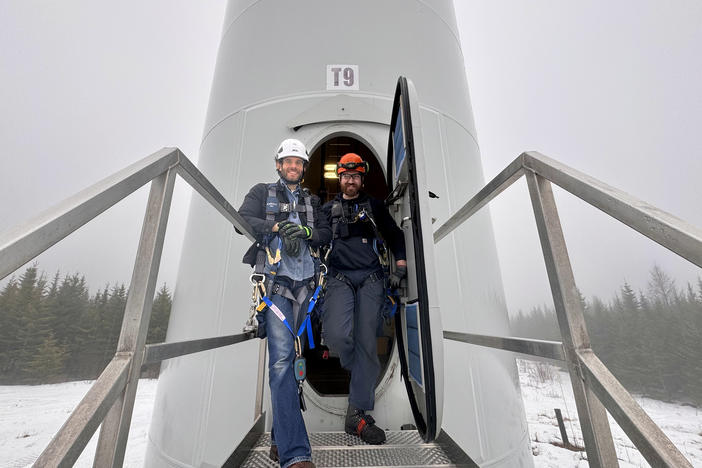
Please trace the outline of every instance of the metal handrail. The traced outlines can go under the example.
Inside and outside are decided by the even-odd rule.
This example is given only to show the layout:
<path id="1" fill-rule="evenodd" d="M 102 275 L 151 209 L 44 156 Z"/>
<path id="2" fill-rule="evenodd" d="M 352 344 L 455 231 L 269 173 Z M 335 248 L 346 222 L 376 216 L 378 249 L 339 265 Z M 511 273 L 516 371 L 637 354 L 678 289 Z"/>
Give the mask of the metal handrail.
<path id="1" fill-rule="evenodd" d="M 562 343 L 553 341 L 529 339 L 514 337 L 506 337 L 476 334 L 448 331 L 444 331 L 442 336 L 446 339 L 485 347 L 489 347 L 502 350 L 564 362 L 566 361 Z"/>
<path id="2" fill-rule="evenodd" d="M 114 357 L 91 387 L 78 405 L 44 451 L 36 461 L 34 466 L 71 466 L 80 455 L 91 438 L 126 385 L 128 372 L 132 357 L 124 355 Z"/>
<path id="3" fill-rule="evenodd" d="M 525 152 L 520 155 L 434 232 L 434 242 L 437 243 L 481 208 L 516 181 L 527 171 L 540 176 L 554 183 L 558 186 L 611 216 L 696 265 L 702 268 L 702 229 L 690 224 L 679 218 L 609 185 L 546 156 L 537 152 Z"/>
<path id="4" fill-rule="evenodd" d="M 643 410 L 592 351 L 574 281 L 550 184 L 552 182 L 696 265 L 702 267 L 702 230 L 672 215 L 607 184 L 536 152 L 526 152 L 521 154 L 434 232 L 435 244 L 444 238 L 522 176 L 526 176 L 539 232 L 563 343 L 510 337 L 503 337 L 444 331 L 444 338 L 544 358 L 562 360 L 568 365 L 590 466 L 618 466 L 608 421 L 603 407 L 608 410 L 649 463 L 654 466 L 691 467 L 690 463 Z"/>
<path id="5" fill-rule="evenodd" d="M 0 234 L 0 280 L 5 277 L 114 205 L 171 168 L 175 168 L 180 176 L 209 202 L 236 228 L 253 241 L 255 236 L 251 228 L 221 194 L 178 148 L 164 148 L 96 183 L 52 207 L 28 221 Z"/>
<path id="6" fill-rule="evenodd" d="M 0 235 L 0 280 L 147 183 L 153 180 L 117 353 L 36 462 L 36 466 L 69 466 L 74 463 L 100 424 L 102 428 L 94 466 L 121 466 L 140 369 L 145 364 L 241 342 L 252 337 L 244 334 L 146 346 L 144 342 L 149 319 L 175 174 L 180 175 L 238 230 L 252 240 L 256 237 L 249 225 L 194 165 L 176 148 L 164 148 L 69 198 L 24 224 Z M 574 282 L 548 180 L 552 182 L 697 265 L 702 267 L 702 231 L 669 214 L 599 181 L 538 153 L 530 152 L 522 154 L 472 198 L 433 234 L 435 242 L 439 241 L 522 176 L 527 176 L 564 343 L 444 331 L 445 338 L 524 354 L 565 361 L 569 367 L 591 466 L 614 466 L 616 459 L 604 410 L 598 409 L 602 402 L 648 461 L 657 466 L 692 466 L 592 352 L 582 316 L 572 297 Z M 263 363 L 259 362 L 259 383 L 261 388 Z M 261 396 L 257 392 L 256 405 L 260 406 Z"/>
<path id="7" fill-rule="evenodd" d="M 242 334 L 229 335 L 209 338 L 175 342 L 153 344 L 145 346 L 142 366 L 160 362 L 164 360 L 230 345 L 239 343 L 254 338 L 253 333 L 240 333 Z"/>
<path id="8" fill-rule="evenodd" d="M 146 184 L 151 182 L 151 188 L 116 354 L 37 460 L 35 466 L 72 466 L 98 428 L 102 425 L 94 466 L 122 466 L 138 379 L 142 366 L 175 357 L 234 344 L 253 338 L 249 333 L 145 346 L 145 342 L 176 173 L 209 202 L 218 212 L 251 241 L 255 241 L 255 234 L 250 226 L 214 186 L 178 148 L 163 148 L 74 195 L 19 226 L 0 234 L 0 279 L 5 277 Z M 261 400 L 263 381 L 260 375 L 257 402 Z"/>

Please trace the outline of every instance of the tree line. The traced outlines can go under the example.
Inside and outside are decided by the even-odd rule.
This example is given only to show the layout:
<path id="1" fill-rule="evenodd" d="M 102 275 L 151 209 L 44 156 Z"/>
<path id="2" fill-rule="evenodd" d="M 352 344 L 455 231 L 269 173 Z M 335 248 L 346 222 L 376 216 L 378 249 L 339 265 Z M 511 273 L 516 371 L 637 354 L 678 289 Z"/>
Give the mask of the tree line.
<path id="1" fill-rule="evenodd" d="M 31 265 L 17 278 L 12 277 L 0 292 L 0 384 L 20 384 L 51 383 L 69 380 L 96 379 L 114 355 L 121 329 L 128 291 L 124 284 L 107 285 L 91 296 L 84 276 L 77 274 L 60 276 L 58 272 L 49 281 L 36 265 Z M 164 342 L 172 301 L 169 290 L 164 284 L 155 296 L 146 343 Z M 146 374 L 153 376 L 158 374 L 158 365 L 147 370 Z"/>
<path id="2" fill-rule="evenodd" d="M 678 288 L 673 280 L 659 266 L 654 266 L 650 272 L 648 290 L 635 292 L 627 282 L 620 286 L 618 291 L 608 303 L 595 296 L 588 300 L 581 295 L 585 319 L 593 350 L 620 382 L 631 392 L 666 401 L 676 401 L 702 406 L 702 279 L 698 279 L 696 286 L 689 283 L 684 288 Z M 528 314 L 521 312 L 510 320 L 512 335 L 538 339 L 562 341 L 553 307 L 534 307 Z"/>
<path id="3" fill-rule="evenodd" d="M 107 285 L 91 296 L 85 278 L 78 274 L 60 276 L 57 272 L 50 281 L 32 264 L 17 278 L 11 278 L 0 292 L 0 384 L 32 384 L 96 378 L 113 357 L 119 336 L 128 293 L 124 284 Z M 668 401 L 681 401 L 702 406 L 702 280 L 698 279 L 697 284 L 679 288 L 665 272 L 656 266 L 651 270 L 648 290 L 635 292 L 626 281 L 608 303 L 597 297 L 581 298 L 592 346 L 598 356 L 629 391 Z M 553 308 L 542 306 L 519 314 L 510 321 L 512 335 L 539 339 L 561 341 L 561 337 Z M 164 342 L 172 301 L 170 291 L 164 284 L 154 298 L 147 343 Z M 159 372 L 157 364 L 148 370 L 147 375 L 155 376 Z"/>

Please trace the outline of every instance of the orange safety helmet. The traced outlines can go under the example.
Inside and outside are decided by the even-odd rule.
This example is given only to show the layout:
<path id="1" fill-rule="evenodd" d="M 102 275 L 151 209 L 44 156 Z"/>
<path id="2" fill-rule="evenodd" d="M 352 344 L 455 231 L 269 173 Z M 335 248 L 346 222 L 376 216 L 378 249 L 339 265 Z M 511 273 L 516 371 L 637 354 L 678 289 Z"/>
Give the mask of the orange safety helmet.
<path id="1" fill-rule="evenodd" d="M 337 175 L 347 171 L 355 171 L 363 174 L 367 174 L 369 170 L 369 166 L 368 162 L 364 161 L 360 156 L 354 153 L 348 153 L 343 155 L 337 164 Z"/>

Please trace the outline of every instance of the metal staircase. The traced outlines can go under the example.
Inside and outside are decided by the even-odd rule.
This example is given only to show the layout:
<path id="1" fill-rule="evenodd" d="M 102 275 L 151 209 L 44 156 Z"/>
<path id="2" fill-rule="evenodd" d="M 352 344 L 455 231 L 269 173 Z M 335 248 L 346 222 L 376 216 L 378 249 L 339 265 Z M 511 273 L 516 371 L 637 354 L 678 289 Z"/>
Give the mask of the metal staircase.
<path id="1" fill-rule="evenodd" d="M 478 467 L 458 445 L 443 430 L 437 439 L 430 443 L 424 442 L 416 430 L 406 431 L 387 431 L 387 441 L 382 445 L 367 445 L 357 437 L 341 432 L 319 432 L 310 434 L 310 443 L 312 447 L 312 459 L 318 468 L 345 467 L 451 467 L 474 468 Z M 270 433 L 254 433 L 248 435 L 227 461 L 222 468 L 275 468 L 280 466 L 269 458 L 270 440 Z"/>
<path id="2" fill-rule="evenodd" d="M 139 373 L 143 365 L 245 341 L 252 336 L 241 334 L 146 346 L 145 341 L 175 177 L 179 175 L 207 200 L 233 226 L 253 241 L 254 236 L 249 226 L 217 190 L 178 149 L 166 148 L 147 157 L 66 200 L 25 224 L 0 235 L 0 279 L 5 277 L 133 192 L 151 181 L 151 188 L 119 342 L 114 357 L 36 462 L 35 466 L 71 466 L 100 425 L 101 429 L 94 467 L 122 466 Z M 527 179 L 563 341 L 552 342 L 444 331 L 444 338 L 539 357 L 564 361 L 570 372 L 590 466 L 610 468 L 618 464 L 605 409 L 611 414 L 650 464 L 654 466 L 689 467 L 690 463 L 646 414 L 597 357 L 591 349 L 551 187 L 552 182 L 702 268 L 702 231 L 669 214 L 584 174 L 537 153 L 523 153 L 433 234 L 437 243 L 524 174 Z M 444 432 L 434 443 L 425 443 L 412 431 L 390 433 L 388 443 L 382 446 L 367 446 L 342 433 L 312 433 L 315 461 L 321 466 L 476 466 Z M 267 458 L 268 436 L 262 433 L 262 406 L 265 364 L 265 342 L 261 341 L 259 356 L 255 424 L 227 463 L 242 463 L 246 466 L 274 466 Z"/>

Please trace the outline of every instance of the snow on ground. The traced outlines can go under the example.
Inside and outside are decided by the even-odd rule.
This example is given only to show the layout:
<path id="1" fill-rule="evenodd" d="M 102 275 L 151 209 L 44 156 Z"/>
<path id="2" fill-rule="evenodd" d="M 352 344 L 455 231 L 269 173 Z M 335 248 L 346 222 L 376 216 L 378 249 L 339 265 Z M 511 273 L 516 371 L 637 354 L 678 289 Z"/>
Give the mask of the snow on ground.
<path id="1" fill-rule="evenodd" d="M 560 407 L 564 420 L 569 442 L 582 447 L 583 441 L 569 375 L 548 364 L 518 359 L 521 389 L 531 438 L 536 468 L 549 468 L 588 467 L 585 452 L 575 452 L 553 445 L 562 442 L 554 409 Z M 638 403 L 695 467 L 702 467 L 702 408 L 696 408 L 635 396 Z M 610 416 L 609 420 L 615 442 L 620 467 L 625 468 L 650 466 L 614 420 Z"/>
<path id="2" fill-rule="evenodd" d="M 58 384 L 29 386 L 0 386 L 0 468 L 21 468 L 30 466 L 36 459 L 68 417 L 74 408 L 92 385 L 93 381 L 78 381 Z M 142 467 L 146 448 L 147 432 L 153 406 L 157 380 L 141 378 L 138 387 L 125 458 L 124 467 Z M 76 467 L 91 467 L 99 432 L 99 428 L 76 463 Z"/>
<path id="3" fill-rule="evenodd" d="M 23 468 L 31 465 L 88 390 L 92 382 L 84 381 L 41 386 L 0 386 L 0 468 Z M 582 446 L 582 438 L 577 420 L 577 413 L 568 374 L 542 363 L 518 360 L 522 393 L 531 437 L 536 468 L 549 468 L 588 467 L 584 452 L 574 452 L 552 444 L 562 442 L 553 408 L 561 408 L 570 442 Z M 702 467 L 702 409 L 662 402 L 646 398 L 635 398 L 649 415 L 664 431 L 695 467 Z M 146 447 L 148 428 L 154 400 L 157 380 L 143 379 L 139 383 L 124 467 L 141 467 Z M 614 421 L 610 419 L 621 468 L 649 466 Z M 91 467 L 97 441 L 97 434 L 89 443 L 75 466 Z"/>

